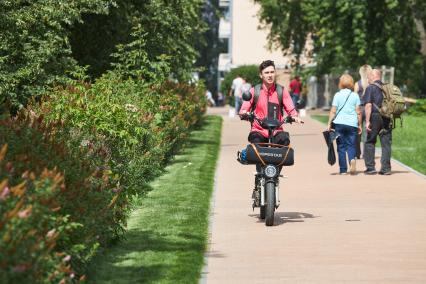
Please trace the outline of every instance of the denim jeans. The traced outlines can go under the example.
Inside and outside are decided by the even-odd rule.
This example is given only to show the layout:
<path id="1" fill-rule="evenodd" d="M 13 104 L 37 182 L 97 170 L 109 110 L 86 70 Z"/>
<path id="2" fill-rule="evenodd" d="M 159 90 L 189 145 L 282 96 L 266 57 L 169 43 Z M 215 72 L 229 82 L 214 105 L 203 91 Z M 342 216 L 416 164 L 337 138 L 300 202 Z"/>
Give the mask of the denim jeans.
<path id="1" fill-rule="evenodd" d="M 297 102 L 299 101 L 300 95 L 292 93 L 291 94 L 291 98 L 295 109 L 297 110 Z"/>
<path id="2" fill-rule="evenodd" d="M 241 97 L 235 96 L 235 113 L 237 116 L 241 108 L 243 102 Z"/>
<path id="3" fill-rule="evenodd" d="M 344 173 L 347 172 L 348 166 L 346 155 L 347 155 L 350 162 L 353 158 L 355 160 L 356 152 L 357 128 L 352 126 L 341 124 L 336 124 L 335 129 L 339 136 L 337 139 L 337 148 L 339 164 L 340 169 L 340 173 Z"/>

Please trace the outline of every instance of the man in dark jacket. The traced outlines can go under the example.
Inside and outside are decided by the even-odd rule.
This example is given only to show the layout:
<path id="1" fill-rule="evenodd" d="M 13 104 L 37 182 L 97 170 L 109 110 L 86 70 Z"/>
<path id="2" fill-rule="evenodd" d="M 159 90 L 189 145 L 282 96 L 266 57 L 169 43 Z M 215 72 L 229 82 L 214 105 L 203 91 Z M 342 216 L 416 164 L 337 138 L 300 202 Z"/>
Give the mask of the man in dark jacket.
<path id="1" fill-rule="evenodd" d="M 390 161 L 391 157 L 392 130 L 389 118 L 382 117 L 379 110 L 382 105 L 383 99 L 383 94 L 380 87 L 383 84 L 381 80 L 381 71 L 374 69 L 370 72 L 368 77 L 370 85 L 366 89 L 363 99 L 363 103 L 365 106 L 366 124 L 367 136 L 364 149 L 364 158 L 366 169 L 364 173 L 370 175 L 376 174 L 375 163 L 375 145 L 377 141 L 377 136 L 379 136 L 382 148 L 381 163 L 381 169 L 378 174 L 385 175 L 391 175 L 391 165 Z"/>

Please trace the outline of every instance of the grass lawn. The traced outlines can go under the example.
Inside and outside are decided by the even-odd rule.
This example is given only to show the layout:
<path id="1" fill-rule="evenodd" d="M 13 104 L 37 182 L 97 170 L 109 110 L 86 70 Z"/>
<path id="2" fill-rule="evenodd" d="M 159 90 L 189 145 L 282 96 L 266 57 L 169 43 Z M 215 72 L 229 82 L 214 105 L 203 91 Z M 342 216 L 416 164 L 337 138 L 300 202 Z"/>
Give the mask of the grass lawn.
<path id="1" fill-rule="evenodd" d="M 393 132 L 392 157 L 420 172 L 426 175 L 426 115 L 420 116 L 407 116 L 409 115 L 403 117 L 403 127 L 399 127 L 399 121 L 397 121 L 397 128 Z"/>
<path id="2" fill-rule="evenodd" d="M 328 120 L 328 115 L 311 115 L 311 119 L 312 118 L 321 122 L 325 124 L 327 124 Z"/>
<path id="3" fill-rule="evenodd" d="M 393 136 L 392 149 L 392 157 L 399 161 L 420 172 L 426 175 L 426 115 L 418 116 L 404 115 L 403 120 L 403 127 L 401 128 L 398 119 L 396 122 L 396 127 L 393 131 L 392 138 Z M 312 118 L 324 123 L 328 123 L 328 116 L 324 115 L 311 115 Z"/>
<path id="4" fill-rule="evenodd" d="M 202 269 L 208 237 L 209 208 L 214 182 L 215 169 L 220 145 L 222 118 L 215 116 L 207 116 L 203 128 L 193 131 L 185 148 L 166 169 L 166 173 L 151 184 L 154 189 L 146 196 L 137 200 L 137 204 L 128 221 L 128 230 L 123 241 L 107 249 L 100 255 L 96 259 L 90 268 L 89 283 L 197 283 Z"/>

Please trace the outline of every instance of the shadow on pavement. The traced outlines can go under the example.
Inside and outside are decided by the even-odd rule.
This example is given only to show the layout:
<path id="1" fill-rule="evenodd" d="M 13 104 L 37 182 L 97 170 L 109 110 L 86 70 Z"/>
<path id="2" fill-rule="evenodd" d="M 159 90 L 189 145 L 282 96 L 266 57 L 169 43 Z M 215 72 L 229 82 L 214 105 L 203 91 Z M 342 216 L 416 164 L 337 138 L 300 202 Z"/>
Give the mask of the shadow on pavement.
<path id="1" fill-rule="evenodd" d="M 396 174 L 403 174 L 412 173 L 409 171 L 391 171 L 391 175 Z M 354 175 L 351 176 L 354 176 L 359 175 L 363 176 L 365 175 L 363 170 L 359 170 L 361 171 L 356 171 Z M 340 175 L 339 172 L 334 172 L 329 174 L 332 176 L 338 176 Z M 350 176 L 352 175 L 348 173 L 347 175 Z M 378 174 L 378 173 L 374 175 L 376 175 L 381 176 Z"/>
<path id="2" fill-rule="evenodd" d="M 297 223 L 304 222 L 304 219 L 311 218 L 317 218 L 321 216 L 316 216 L 309 213 L 297 212 L 275 212 L 274 217 L 274 226 L 281 225 L 287 223 Z M 265 220 L 260 220 L 259 215 L 260 214 L 249 214 L 250 217 L 257 218 L 259 223 L 263 223 L 264 221 Z"/>
<path id="3" fill-rule="evenodd" d="M 311 214 L 307 213 L 299 212 L 275 212 L 275 220 L 274 225 L 281 225 L 287 223 L 291 223 L 304 222 L 304 219 L 311 218 L 316 218 L 320 216 L 315 216 Z"/>

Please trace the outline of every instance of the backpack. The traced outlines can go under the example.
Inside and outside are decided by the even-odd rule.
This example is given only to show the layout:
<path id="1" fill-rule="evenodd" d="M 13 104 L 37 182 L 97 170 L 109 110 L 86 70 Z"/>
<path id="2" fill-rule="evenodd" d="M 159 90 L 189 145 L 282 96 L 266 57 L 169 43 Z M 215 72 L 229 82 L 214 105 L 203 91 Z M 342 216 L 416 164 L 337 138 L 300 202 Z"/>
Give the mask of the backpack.
<path id="1" fill-rule="evenodd" d="M 279 105 L 279 109 L 282 117 L 283 115 L 283 110 L 282 112 L 283 107 L 282 103 L 283 97 L 283 88 L 281 85 L 277 84 L 276 85 L 276 89 L 278 97 Z M 252 105 L 251 111 L 254 111 L 255 110 L 262 86 L 263 85 L 259 84 L 254 87 L 254 97 Z"/>
<path id="2" fill-rule="evenodd" d="M 382 116 L 390 119 L 394 129 L 395 127 L 395 119 L 398 118 L 401 120 L 401 128 L 402 126 L 402 118 L 401 116 L 404 111 L 405 113 L 406 107 L 405 102 L 402 93 L 398 87 L 390 83 L 386 83 L 382 85 L 375 83 L 373 84 L 381 89 L 383 96 L 383 100 L 381 108 L 374 104 L 379 111 Z"/>

